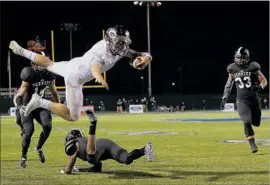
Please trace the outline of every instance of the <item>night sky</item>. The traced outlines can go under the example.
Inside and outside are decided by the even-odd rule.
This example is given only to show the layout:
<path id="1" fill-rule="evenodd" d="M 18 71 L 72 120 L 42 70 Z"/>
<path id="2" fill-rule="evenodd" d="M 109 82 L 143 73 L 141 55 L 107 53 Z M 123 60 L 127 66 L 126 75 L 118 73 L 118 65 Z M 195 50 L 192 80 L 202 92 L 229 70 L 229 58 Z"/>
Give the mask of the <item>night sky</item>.
<path id="1" fill-rule="evenodd" d="M 232 61 L 235 49 L 241 46 L 246 46 L 251 51 L 251 58 L 261 64 L 263 71 L 269 82 L 269 2 L 183 2 L 163 2 L 162 6 L 151 8 L 151 53 L 153 57 L 152 66 L 152 84 L 153 94 L 173 93 L 194 94 L 222 94 L 227 78 L 226 66 Z M 61 32 L 60 27 L 61 23 L 69 22 L 80 23 L 82 29 L 73 33 L 73 57 L 80 56 L 86 52 L 91 46 L 102 38 L 102 30 L 114 24 L 121 24 L 129 29 L 133 43 L 131 47 L 138 51 L 147 51 L 146 7 L 134 6 L 132 2 L 116 2 L 1 2 L 1 87 L 8 87 L 7 56 L 9 41 L 13 39 L 26 48 L 27 40 L 39 35 L 43 39 L 47 39 L 47 53 L 51 55 L 50 29 L 55 31 L 55 61 L 62 61 L 69 60 L 69 32 Z M 147 74 L 148 70 L 138 71 L 130 67 L 127 60 L 121 60 L 107 74 L 111 94 L 141 94 L 143 85 L 146 94 L 148 81 Z M 17 88 L 20 84 L 20 70 L 31 63 L 19 56 L 12 55 L 11 59 L 12 71 L 12 86 Z M 90 89 L 94 93 L 109 93 L 104 89 Z M 57 77 L 57 85 L 64 85 L 63 78 Z M 139 77 L 144 76 L 144 83 Z M 174 81 L 175 86 L 171 86 Z"/>

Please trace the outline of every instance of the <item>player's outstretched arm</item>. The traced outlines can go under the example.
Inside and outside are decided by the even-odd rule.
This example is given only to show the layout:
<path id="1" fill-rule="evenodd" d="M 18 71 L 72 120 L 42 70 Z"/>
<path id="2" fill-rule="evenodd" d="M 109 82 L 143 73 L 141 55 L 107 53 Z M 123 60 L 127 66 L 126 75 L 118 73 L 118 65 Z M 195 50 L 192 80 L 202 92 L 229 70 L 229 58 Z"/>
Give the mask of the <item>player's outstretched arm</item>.
<path id="1" fill-rule="evenodd" d="M 77 141 L 76 146 L 77 150 L 76 151 L 73 155 L 70 156 L 66 167 L 63 171 L 62 169 L 60 173 L 71 174 L 73 169 L 76 162 L 77 157 L 79 150 L 79 145 Z"/>
<path id="2" fill-rule="evenodd" d="M 229 76 L 227 80 L 226 84 L 224 88 L 224 91 L 222 99 L 226 99 L 227 100 L 230 94 L 233 87 L 234 81 L 232 76 L 229 72 Z"/>
<path id="3" fill-rule="evenodd" d="M 57 90 L 55 83 L 55 80 L 53 80 L 50 86 L 50 90 L 52 94 L 53 101 L 57 103 L 60 103 L 60 101 Z"/>
<path id="4" fill-rule="evenodd" d="M 16 107 L 22 105 L 23 97 L 25 94 L 25 92 L 27 92 L 29 87 L 29 83 L 24 81 L 22 81 L 22 83 L 17 94 L 15 95 L 13 100 L 14 104 Z"/>
<path id="5" fill-rule="evenodd" d="M 135 65 L 140 66 L 139 70 L 140 69 L 144 69 L 152 60 L 152 57 L 150 53 L 144 52 L 137 52 L 134 50 L 130 49 L 126 56 L 127 57 L 131 59 L 131 60 L 140 59 L 140 62 Z"/>
<path id="6" fill-rule="evenodd" d="M 101 73 L 101 65 L 97 63 L 96 64 L 92 64 L 90 69 L 93 76 L 96 80 L 95 81 L 106 87 L 107 91 L 109 89 L 108 85 L 105 81 Z"/>
<path id="7" fill-rule="evenodd" d="M 227 80 L 226 84 L 224 88 L 223 96 L 222 97 L 222 101 L 220 107 L 221 110 L 223 110 L 229 96 L 233 87 L 234 81 L 234 80 L 231 74 L 229 72 L 229 76 Z"/>

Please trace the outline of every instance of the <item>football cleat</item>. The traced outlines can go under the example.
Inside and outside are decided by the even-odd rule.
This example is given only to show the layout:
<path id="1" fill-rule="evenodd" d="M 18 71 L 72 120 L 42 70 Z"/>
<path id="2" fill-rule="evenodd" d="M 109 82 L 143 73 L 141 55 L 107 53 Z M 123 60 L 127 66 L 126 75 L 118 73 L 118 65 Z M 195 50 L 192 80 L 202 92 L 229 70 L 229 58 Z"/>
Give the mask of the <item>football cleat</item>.
<path id="1" fill-rule="evenodd" d="M 252 153 L 257 153 L 258 152 L 258 148 L 256 144 L 254 143 L 255 144 L 251 144 L 251 149 Z"/>
<path id="2" fill-rule="evenodd" d="M 40 107 L 40 101 L 41 97 L 37 94 L 35 92 L 32 96 L 31 100 L 30 101 L 25 108 L 24 116 L 28 116 L 32 111 Z"/>
<path id="3" fill-rule="evenodd" d="M 42 150 L 43 149 L 39 149 L 35 148 L 35 150 L 38 156 L 41 163 L 45 163 L 45 159 L 46 159 L 44 154 Z"/>
<path id="4" fill-rule="evenodd" d="M 13 52 L 13 53 L 17 54 L 21 54 L 22 52 L 22 47 L 15 41 L 11 41 L 9 45 L 9 47 Z"/>
<path id="5" fill-rule="evenodd" d="M 20 162 L 20 168 L 26 168 L 26 158 L 22 158 Z"/>
<path id="6" fill-rule="evenodd" d="M 149 162 L 154 160 L 154 153 L 153 144 L 150 142 L 148 142 L 145 147 L 144 150 L 145 156 L 146 154 L 147 159 Z"/>

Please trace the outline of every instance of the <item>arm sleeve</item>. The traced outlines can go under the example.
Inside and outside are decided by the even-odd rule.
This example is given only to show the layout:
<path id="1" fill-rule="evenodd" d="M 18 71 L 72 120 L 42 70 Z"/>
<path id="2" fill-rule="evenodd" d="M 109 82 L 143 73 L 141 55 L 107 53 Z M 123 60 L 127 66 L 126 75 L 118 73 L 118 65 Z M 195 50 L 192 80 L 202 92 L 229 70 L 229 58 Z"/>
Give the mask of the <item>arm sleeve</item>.
<path id="1" fill-rule="evenodd" d="M 151 58 L 152 61 L 152 57 L 150 53 L 146 52 L 137 52 L 134 50 L 130 49 L 126 56 L 127 57 L 131 59 L 134 59 L 139 56 L 146 56 Z"/>
<path id="2" fill-rule="evenodd" d="M 231 74 L 229 72 L 229 76 L 228 79 L 224 88 L 223 96 L 222 99 L 228 99 L 229 96 L 233 87 L 234 81 L 234 80 Z"/>

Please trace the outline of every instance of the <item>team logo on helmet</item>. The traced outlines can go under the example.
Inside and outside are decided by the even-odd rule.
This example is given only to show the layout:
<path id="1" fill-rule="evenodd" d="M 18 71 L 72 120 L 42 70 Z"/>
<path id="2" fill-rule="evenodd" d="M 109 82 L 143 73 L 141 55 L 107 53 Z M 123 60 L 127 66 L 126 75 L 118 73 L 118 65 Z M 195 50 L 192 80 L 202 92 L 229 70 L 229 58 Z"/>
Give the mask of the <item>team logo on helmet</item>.
<path id="1" fill-rule="evenodd" d="M 107 40 L 107 46 L 110 51 L 115 55 L 119 55 L 123 56 L 124 55 L 128 52 L 129 48 L 129 46 L 131 43 L 130 35 L 129 31 L 125 29 L 121 26 L 115 26 L 110 28 L 106 31 L 105 38 L 106 42 Z"/>
<path id="2" fill-rule="evenodd" d="M 250 59 L 250 53 L 248 49 L 243 47 L 239 47 L 236 51 L 234 57 L 234 61 L 237 65 L 241 67 L 245 67 L 248 63 Z"/>

